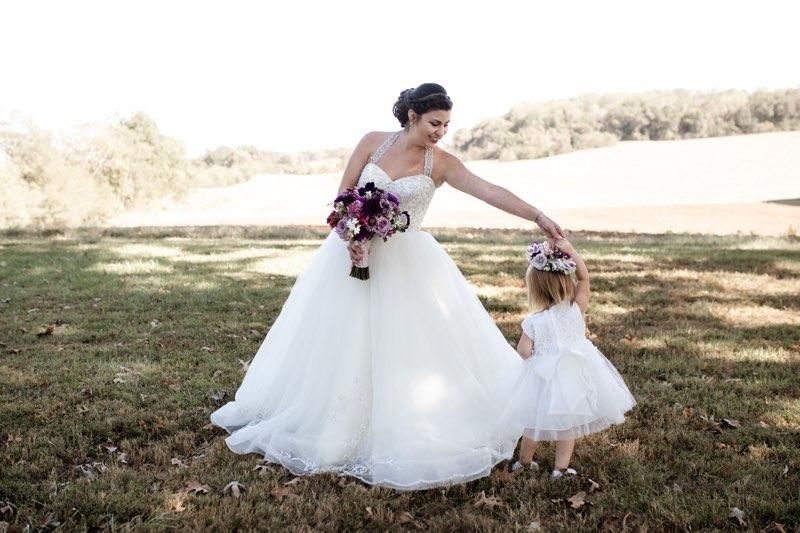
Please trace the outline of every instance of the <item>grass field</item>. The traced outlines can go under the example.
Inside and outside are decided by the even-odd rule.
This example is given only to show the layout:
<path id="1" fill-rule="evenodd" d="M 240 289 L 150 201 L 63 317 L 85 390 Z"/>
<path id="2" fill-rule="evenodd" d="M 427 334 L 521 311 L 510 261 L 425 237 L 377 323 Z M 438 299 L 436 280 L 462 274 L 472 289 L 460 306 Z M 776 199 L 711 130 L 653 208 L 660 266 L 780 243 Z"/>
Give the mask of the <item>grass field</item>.
<path id="1" fill-rule="evenodd" d="M 294 479 L 285 469 L 227 451 L 222 430 L 209 425 L 208 414 L 232 397 L 251 358 L 282 307 L 296 276 L 327 232 L 321 228 L 187 227 L 2 234 L 0 243 L 0 530 L 161 530 L 235 530 L 289 528 L 293 530 L 421 529 L 479 531 L 766 529 L 772 531 L 795 530 L 800 522 L 800 241 L 791 237 L 664 235 L 580 233 L 571 236 L 592 271 L 594 293 L 587 320 L 594 341 L 622 373 L 639 403 L 625 424 L 579 441 L 573 463 L 582 476 L 553 483 L 543 474 L 508 475 L 502 464 L 491 477 L 446 489 L 400 493 L 329 475 Z M 524 249 L 532 235 L 521 230 L 431 230 L 463 271 L 509 341 L 516 342 L 526 299 L 523 291 Z M 543 464 L 552 465 L 552 448 L 544 448 Z"/>

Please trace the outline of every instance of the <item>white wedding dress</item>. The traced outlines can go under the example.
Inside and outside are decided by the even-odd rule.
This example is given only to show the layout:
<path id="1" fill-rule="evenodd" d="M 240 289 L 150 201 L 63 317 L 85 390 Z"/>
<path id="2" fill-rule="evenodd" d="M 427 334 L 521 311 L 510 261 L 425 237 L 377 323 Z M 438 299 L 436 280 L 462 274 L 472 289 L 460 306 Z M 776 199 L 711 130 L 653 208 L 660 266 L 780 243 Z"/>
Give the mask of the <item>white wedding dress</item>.
<path id="1" fill-rule="evenodd" d="M 361 172 L 359 187 L 369 182 L 396 194 L 410 215 L 410 228 L 387 239 L 373 239 L 369 256 L 370 280 L 362 281 L 349 276 L 351 261 L 345 243 L 332 230 L 296 281 L 280 313 L 257 352 L 233 400 L 211 414 L 212 422 L 230 432 L 225 442 L 235 453 L 258 453 L 300 475 L 327 471 L 354 476 L 365 482 L 400 489 L 421 489 L 469 481 L 489 474 L 495 463 L 511 457 L 519 435 L 496 429 L 500 408 L 493 395 L 497 377 L 521 362 L 448 254 L 430 234 L 419 229 L 437 187 L 431 177 L 432 150 L 427 149 L 423 174 L 392 179 L 376 164 L 400 133 L 390 135 Z"/>

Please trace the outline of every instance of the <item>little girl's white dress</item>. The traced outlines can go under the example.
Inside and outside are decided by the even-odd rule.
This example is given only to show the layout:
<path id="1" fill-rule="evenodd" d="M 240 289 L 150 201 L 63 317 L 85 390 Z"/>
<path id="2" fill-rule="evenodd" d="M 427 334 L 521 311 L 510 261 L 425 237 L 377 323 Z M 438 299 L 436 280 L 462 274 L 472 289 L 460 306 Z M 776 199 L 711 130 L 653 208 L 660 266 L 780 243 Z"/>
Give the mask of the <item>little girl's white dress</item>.
<path id="1" fill-rule="evenodd" d="M 506 375 L 498 393 L 506 406 L 499 420 L 499 426 L 507 429 L 520 428 L 525 436 L 536 441 L 553 441 L 579 437 L 602 430 L 624 421 L 624 414 L 634 406 L 636 402 L 617 370 L 585 336 L 585 323 L 578 305 L 569 299 L 542 311 L 528 315 L 521 323 L 523 332 L 534 341 L 533 355 L 527 359 L 515 375 Z"/>

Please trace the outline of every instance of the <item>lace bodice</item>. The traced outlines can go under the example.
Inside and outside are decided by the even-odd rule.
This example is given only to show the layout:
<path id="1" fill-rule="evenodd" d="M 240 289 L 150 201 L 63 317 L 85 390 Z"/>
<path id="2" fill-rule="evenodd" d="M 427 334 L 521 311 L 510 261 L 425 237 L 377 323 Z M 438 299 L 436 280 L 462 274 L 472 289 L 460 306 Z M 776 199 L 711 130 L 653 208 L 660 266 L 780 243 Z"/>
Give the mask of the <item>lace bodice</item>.
<path id="1" fill-rule="evenodd" d="M 401 132 L 395 132 L 387 137 L 383 144 L 375 151 L 359 177 L 358 186 L 360 187 L 371 181 L 378 187 L 396 194 L 400 200 L 400 207 L 410 213 L 410 224 L 407 231 L 418 231 L 435 192 L 437 186 L 431 177 L 432 167 L 432 148 L 427 148 L 425 155 L 423 174 L 407 176 L 394 179 L 390 178 L 378 164 L 379 160 L 400 135 Z"/>
<path id="2" fill-rule="evenodd" d="M 585 333 L 585 323 L 578 305 L 566 300 L 541 312 L 528 315 L 521 324 L 523 330 L 534 342 L 534 355 L 540 355 L 556 351 L 586 340 Z"/>

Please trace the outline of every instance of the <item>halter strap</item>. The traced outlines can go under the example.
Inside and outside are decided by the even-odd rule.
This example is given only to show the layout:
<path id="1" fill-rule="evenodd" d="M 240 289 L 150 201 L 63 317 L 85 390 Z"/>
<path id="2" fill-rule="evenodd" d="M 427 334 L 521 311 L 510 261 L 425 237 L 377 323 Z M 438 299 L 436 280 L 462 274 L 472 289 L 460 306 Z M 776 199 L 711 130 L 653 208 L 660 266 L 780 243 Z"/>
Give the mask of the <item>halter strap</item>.
<path id="1" fill-rule="evenodd" d="M 399 136 L 401 132 L 399 131 L 393 133 L 389 135 L 374 153 L 370 156 L 370 162 L 377 163 L 389 148 L 396 140 Z"/>
<path id="2" fill-rule="evenodd" d="M 431 147 L 426 148 L 424 163 L 424 167 L 423 172 L 427 177 L 431 177 L 433 160 L 433 151 Z"/>
<path id="3" fill-rule="evenodd" d="M 399 137 L 402 131 L 398 131 L 389 135 L 374 153 L 370 156 L 369 161 L 376 164 L 383 156 L 386 152 Z M 424 158 L 424 163 L 423 172 L 425 176 L 432 177 L 433 155 L 433 149 L 429 147 L 426 150 Z"/>

